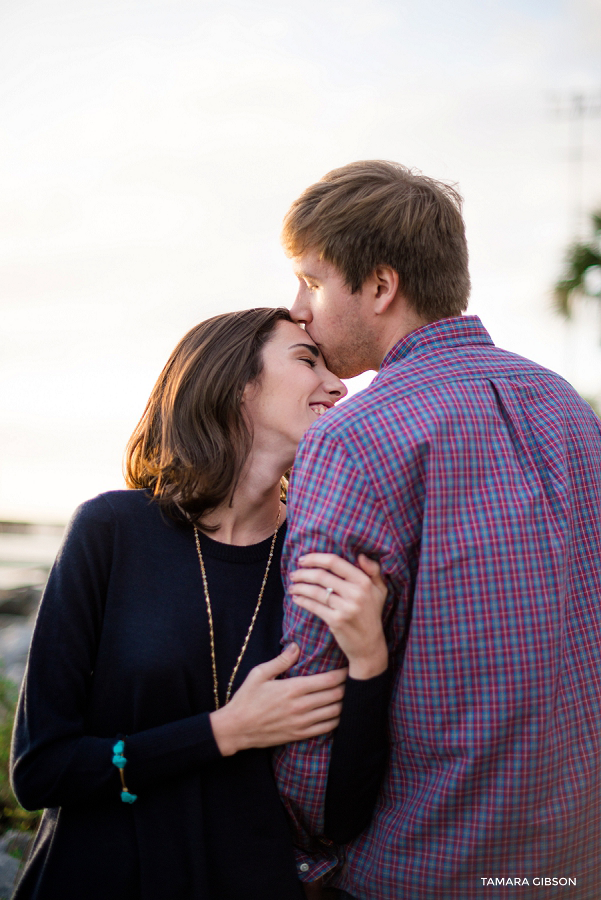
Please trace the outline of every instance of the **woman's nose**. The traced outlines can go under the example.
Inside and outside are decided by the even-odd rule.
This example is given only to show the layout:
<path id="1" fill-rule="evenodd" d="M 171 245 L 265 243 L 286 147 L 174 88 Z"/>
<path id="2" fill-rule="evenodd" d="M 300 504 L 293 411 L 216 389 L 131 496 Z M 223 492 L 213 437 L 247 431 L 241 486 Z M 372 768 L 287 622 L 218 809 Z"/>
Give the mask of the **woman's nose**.
<path id="1" fill-rule="evenodd" d="M 348 389 L 342 381 L 336 377 L 335 380 L 335 387 L 328 387 L 327 390 L 329 394 L 338 398 L 338 399 L 344 397 L 348 394 Z"/>

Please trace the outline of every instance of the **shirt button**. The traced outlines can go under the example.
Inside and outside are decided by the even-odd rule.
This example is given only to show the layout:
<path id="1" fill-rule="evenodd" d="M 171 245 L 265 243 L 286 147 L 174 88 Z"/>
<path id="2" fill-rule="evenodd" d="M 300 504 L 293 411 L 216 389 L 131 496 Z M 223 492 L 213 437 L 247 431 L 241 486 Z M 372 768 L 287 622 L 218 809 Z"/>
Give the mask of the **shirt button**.
<path id="1" fill-rule="evenodd" d="M 300 864 L 299 869 L 302 873 L 309 871 L 309 864 L 305 862 Z"/>

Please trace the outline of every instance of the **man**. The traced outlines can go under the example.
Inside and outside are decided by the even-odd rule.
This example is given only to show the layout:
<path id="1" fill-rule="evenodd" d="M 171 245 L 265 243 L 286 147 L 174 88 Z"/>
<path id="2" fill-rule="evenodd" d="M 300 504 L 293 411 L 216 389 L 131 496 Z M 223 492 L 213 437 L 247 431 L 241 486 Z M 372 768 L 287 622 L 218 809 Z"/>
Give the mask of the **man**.
<path id="1" fill-rule="evenodd" d="M 283 241 L 301 284 L 292 312 L 320 346 L 332 371 L 345 378 L 373 368 L 379 372 L 369 388 L 321 417 L 301 442 L 291 481 L 286 565 L 289 572 L 308 551 L 336 552 L 355 562 L 359 551 L 379 560 L 390 589 L 385 613 L 393 674 L 388 768 L 370 827 L 342 851 L 323 836 L 322 812 L 330 742 L 318 740 L 286 746 L 277 760 L 278 783 L 298 830 L 300 878 L 309 883 L 329 883 L 356 900 L 467 900 L 478 897 L 505 897 L 518 887 L 520 897 L 563 896 L 576 900 L 601 897 L 599 850 L 601 843 L 601 422 L 563 379 L 532 362 L 496 348 L 477 317 L 464 315 L 469 291 L 466 243 L 458 193 L 392 162 L 358 162 L 329 173 L 294 202 L 284 222 Z M 284 638 L 301 644 L 300 674 L 340 665 L 340 653 L 323 622 L 287 601 Z M 314 599 L 327 603 L 326 590 L 314 586 Z"/>

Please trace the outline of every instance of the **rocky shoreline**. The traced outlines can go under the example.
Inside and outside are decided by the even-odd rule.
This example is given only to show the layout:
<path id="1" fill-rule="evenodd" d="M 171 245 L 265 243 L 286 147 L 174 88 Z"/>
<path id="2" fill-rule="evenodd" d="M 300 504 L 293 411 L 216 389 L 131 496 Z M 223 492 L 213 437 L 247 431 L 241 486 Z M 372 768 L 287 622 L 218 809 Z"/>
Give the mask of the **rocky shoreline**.
<path id="1" fill-rule="evenodd" d="M 35 525 L 26 523 L 0 522 L 0 660 L 4 675 L 20 686 L 22 679 L 36 613 L 47 576 L 60 544 L 64 530 L 63 526 Z"/>
<path id="2" fill-rule="evenodd" d="M 0 522 L 0 673 L 19 688 L 23 677 L 37 610 L 49 571 L 61 542 L 64 526 L 38 525 L 28 523 Z M 9 829 L 0 838 L 0 900 L 6 900 L 10 897 L 21 866 L 31 847 L 33 834 Z"/>

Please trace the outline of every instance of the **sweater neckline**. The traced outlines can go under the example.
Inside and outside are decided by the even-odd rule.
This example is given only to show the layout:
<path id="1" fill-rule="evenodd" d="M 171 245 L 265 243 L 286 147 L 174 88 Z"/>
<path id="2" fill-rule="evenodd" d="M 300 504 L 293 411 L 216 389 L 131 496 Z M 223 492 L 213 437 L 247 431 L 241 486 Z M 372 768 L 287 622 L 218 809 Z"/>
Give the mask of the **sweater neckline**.
<path id="1" fill-rule="evenodd" d="M 228 562 L 242 563 L 266 561 L 269 557 L 273 535 L 258 543 L 249 545 L 233 545 L 218 541 L 199 530 L 200 543 L 203 555 Z M 287 527 L 287 519 L 280 526 L 276 540 L 274 552 L 280 553 L 285 538 Z"/>

